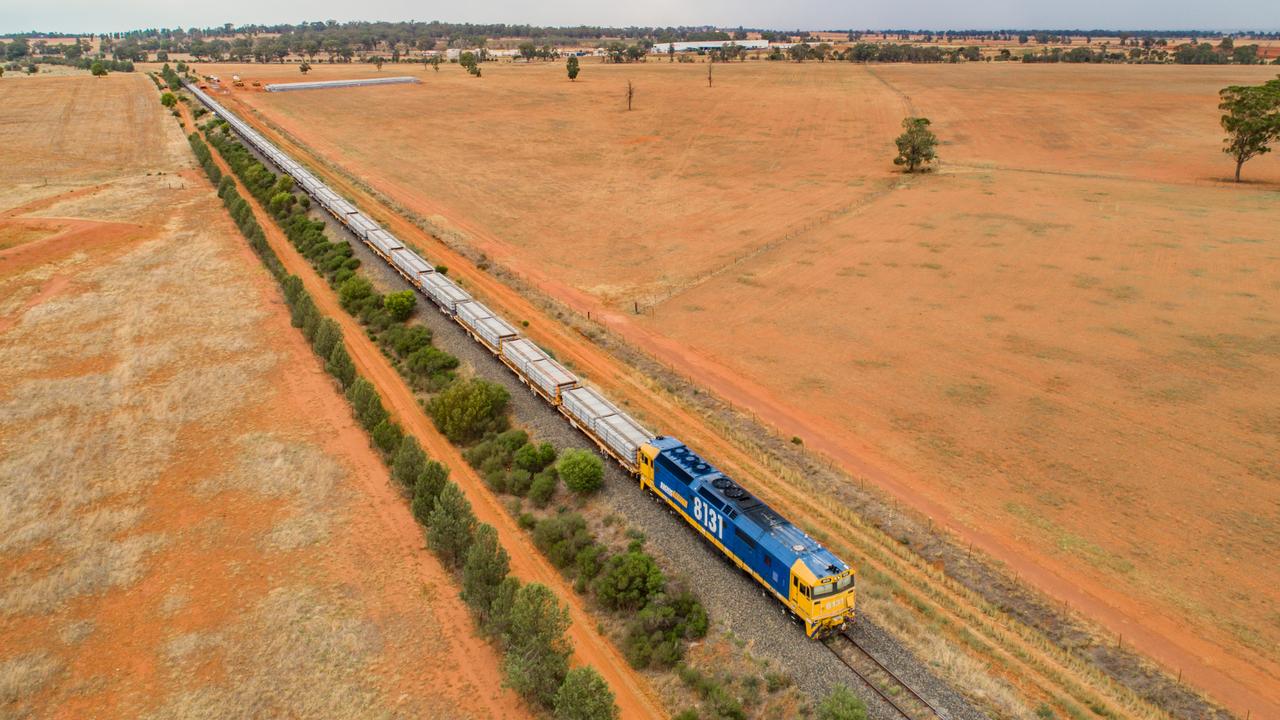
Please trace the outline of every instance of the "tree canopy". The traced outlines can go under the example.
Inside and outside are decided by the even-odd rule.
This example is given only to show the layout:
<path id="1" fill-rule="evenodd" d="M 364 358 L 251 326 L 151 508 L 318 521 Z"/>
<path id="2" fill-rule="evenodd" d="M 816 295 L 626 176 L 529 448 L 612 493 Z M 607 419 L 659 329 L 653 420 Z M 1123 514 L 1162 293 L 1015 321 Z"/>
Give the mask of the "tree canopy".
<path id="1" fill-rule="evenodd" d="M 544 585 L 533 583 L 520 588 L 513 599 L 504 640 L 506 651 L 504 669 L 508 685 L 519 694 L 549 709 L 568 671 L 568 658 L 572 649 L 565 635 L 570 623 L 568 611 L 557 599 L 552 591 Z"/>
<path id="2" fill-rule="evenodd" d="M 898 155 L 894 160 L 895 165 L 904 165 L 907 173 L 911 173 L 936 159 L 936 152 L 937 138 L 929 129 L 930 121 L 926 118 L 908 117 L 903 120 L 902 125 L 904 131 L 895 141 L 898 151 Z"/>
<path id="3" fill-rule="evenodd" d="M 618 717 L 619 712 L 614 701 L 614 696 L 607 684 L 593 668 L 584 665 L 569 671 L 553 700 L 554 716 L 555 720 L 613 720 Z"/>
<path id="4" fill-rule="evenodd" d="M 1221 102 L 1218 108 L 1224 111 L 1220 122 L 1227 135 L 1224 141 L 1223 151 L 1236 161 L 1235 180 L 1239 182 L 1244 162 L 1271 151 L 1270 145 L 1280 137 L 1280 77 L 1258 86 L 1230 86 L 1220 91 Z"/>
<path id="5" fill-rule="evenodd" d="M 597 491 L 601 486 L 603 478 L 603 463 L 595 454 L 589 451 L 580 449 L 567 449 L 561 455 L 557 463 L 558 474 L 570 490 L 581 495 L 591 494 Z"/>

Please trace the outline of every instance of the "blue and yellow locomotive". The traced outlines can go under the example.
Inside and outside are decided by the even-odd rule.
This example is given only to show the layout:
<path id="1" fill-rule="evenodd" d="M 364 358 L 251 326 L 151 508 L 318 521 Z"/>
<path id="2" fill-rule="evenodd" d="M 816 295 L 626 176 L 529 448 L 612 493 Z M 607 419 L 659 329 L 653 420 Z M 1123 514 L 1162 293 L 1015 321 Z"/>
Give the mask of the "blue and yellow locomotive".
<path id="1" fill-rule="evenodd" d="M 663 499 L 726 556 L 768 590 L 805 624 L 806 635 L 815 639 L 830 635 L 855 617 L 855 571 L 813 539 L 674 438 L 660 436 L 639 447 L 639 477 L 642 485 Z"/>

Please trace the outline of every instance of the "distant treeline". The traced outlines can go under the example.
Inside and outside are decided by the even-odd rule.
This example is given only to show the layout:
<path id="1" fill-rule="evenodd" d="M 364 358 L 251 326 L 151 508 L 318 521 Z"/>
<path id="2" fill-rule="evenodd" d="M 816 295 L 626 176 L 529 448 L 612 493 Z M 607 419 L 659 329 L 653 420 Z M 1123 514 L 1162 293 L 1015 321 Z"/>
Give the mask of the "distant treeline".
<path id="1" fill-rule="evenodd" d="M 643 61 L 649 48 L 684 41 L 741 41 L 753 32 L 772 42 L 801 42 L 813 48 L 834 43 L 854 46 L 838 56 L 818 56 L 869 62 L 955 62 L 978 53 L 963 43 L 1001 42 L 1041 45 L 1091 44 L 1095 38 L 1116 38 L 1123 49 L 1050 49 L 1031 55 L 1014 50 L 997 54 L 993 59 L 1032 62 L 1173 62 L 1191 64 L 1250 63 L 1257 59 L 1256 45 L 1233 46 L 1237 38 L 1280 38 L 1280 32 L 1227 34 L 1201 30 L 1178 31 L 1056 30 L 890 30 L 886 31 L 836 30 L 819 35 L 809 31 L 726 29 L 703 27 L 641 27 L 613 28 L 597 26 L 550 27 L 523 25 L 423 22 L 324 22 L 180 29 L 156 28 L 102 35 L 99 57 L 124 61 L 168 60 L 171 53 L 189 54 L 200 60 L 278 62 L 291 55 L 340 63 L 374 54 L 395 63 L 411 52 L 456 47 L 483 51 L 495 38 L 519 39 L 545 48 L 548 57 L 560 46 L 591 45 L 605 48 L 615 62 Z M 3 53 L 11 62 L 27 56 L 61 56 L 75 60 L 89 51 L 85 43 L 55 44 L 42 41 L 29 32 L 3 47 Z M 900 40 L 897 44 L 863 42 L 868 35 Z M 1189 38 L 1191 42 L 1174 47 L 1169 40 Z M 801 59 L 773 53 L 769 59 Z M 935 41 L 947 41 L 945 46 L 929 45 Z"/>

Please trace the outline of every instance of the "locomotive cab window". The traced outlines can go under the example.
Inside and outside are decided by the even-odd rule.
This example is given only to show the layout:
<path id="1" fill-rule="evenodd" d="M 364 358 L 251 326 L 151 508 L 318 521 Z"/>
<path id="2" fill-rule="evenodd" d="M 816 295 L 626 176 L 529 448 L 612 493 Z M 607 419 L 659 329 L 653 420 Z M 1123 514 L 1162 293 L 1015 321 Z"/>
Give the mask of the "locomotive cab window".
<path id="1" fill-rule="evenodd" d="M 836 587 L 835 583 L 828 583 L 814 586 L 812 594 L 813 598 L 818 598 L 825 597 L 834 593 Z"/>

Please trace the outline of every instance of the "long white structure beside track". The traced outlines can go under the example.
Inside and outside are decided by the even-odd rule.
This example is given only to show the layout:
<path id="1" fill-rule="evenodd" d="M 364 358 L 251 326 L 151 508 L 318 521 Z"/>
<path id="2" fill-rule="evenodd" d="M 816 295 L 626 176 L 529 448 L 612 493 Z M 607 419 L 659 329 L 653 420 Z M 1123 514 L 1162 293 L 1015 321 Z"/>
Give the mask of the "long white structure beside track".
<path id="1" fill-rule="evenodd" d="M 347 201 L 251 127 L 191 82 L 184 86 L 221 119 L 225 120 L 242 139 L 286 174 L 299 186 L 442 312 L 463 327 L 471 337 L 499 359 L 531 390 L 558 409 L 569 421 L 630 472 L 637 473 L 637 447 L 657 437 L 599 393 L 588 387 L 529 339 L 523 337 L 513 325 L 492 312 L 392 234 Z"/>
<path id="2" fill-rule="evenodd" d="M 309 81 L 289 83 L 277 83 L 265 85 L 265 90 L 269 92 L 278 92 L 337 88 L 395 84 L 415 84 L 419 82 L 417 78 L 410 76 L 397 76 L 378 78 L 333 80 L 327 81 Z"/>

